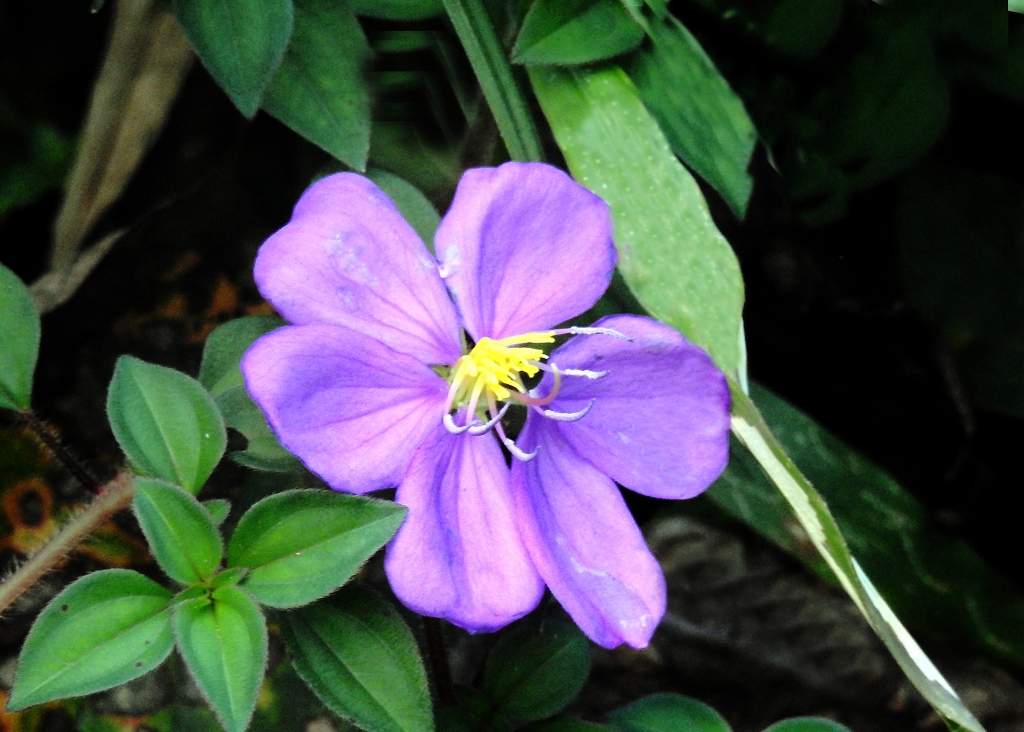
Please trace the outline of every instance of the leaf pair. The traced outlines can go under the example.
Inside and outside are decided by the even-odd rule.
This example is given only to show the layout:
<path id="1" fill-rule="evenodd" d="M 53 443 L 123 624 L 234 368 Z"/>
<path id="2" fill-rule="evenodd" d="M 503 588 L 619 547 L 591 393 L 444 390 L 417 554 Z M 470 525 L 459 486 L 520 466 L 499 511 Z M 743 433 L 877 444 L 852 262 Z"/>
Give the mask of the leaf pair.
<path id="1" fill-rule="evenodd" d="M 228 0 L 219 3 L 206 0 L 173 0 L 174 11 L 202 62 L 244 115 L 252 118 L 261 106 L 291 128 L 355 169 L 364 170 L 369 147 L 370 99 L 364 68 L 369 58 L 369 47 L 352 9 L 344 2 L 329 0 Z"/>

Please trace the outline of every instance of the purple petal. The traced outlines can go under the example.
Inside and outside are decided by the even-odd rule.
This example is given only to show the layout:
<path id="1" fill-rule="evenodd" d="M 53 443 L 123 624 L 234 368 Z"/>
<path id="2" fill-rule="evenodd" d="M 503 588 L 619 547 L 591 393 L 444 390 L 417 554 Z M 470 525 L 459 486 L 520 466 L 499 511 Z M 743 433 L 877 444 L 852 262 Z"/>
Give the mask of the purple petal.
<path id="1" fill-rule="evenodd" d="M 496 339 L 549 328 L 581 313 L 593 305 L 608 286 L 617 257 L 612 241 L 612 224 L 608 206 L 557 168 L 537 163 L 507 163 L 497 168 L 468 169 L 461 179 L 452 204 L 435 235 L 436 250 L 467 329 L 476 341 L 484 335 Z"/>
<path id="2" fill-rule="evenodd" d="M 457 316 L 437 270 L 436 262 L 387 196 L 369 180 L 353 173 L 339 173 L 318 181 L 307 190 L 296 205 L 291 221 L 267 240 L 258 251 L 254 274 L 261 293 L 285 319 L 295 324 L 332 323 L 361 332 L 429 364 L 452 364 L 461 354 Z"/>
<path id="3" fill-rule="evenodd" d="M 387 549 L 385 567 L 393 590 L 404 605 L 423 615 L 445 619 L 472 632 L 493 631 L 528 613 L 538 604 L 543 592 L 543 584 L 526 552 L 515 524 L 508 484 L 508 469 L 496 440 L 491 436 L 452 435 L 442 428 L 437 430 L 416 454 L 408 474 L 399 487 L 396 500 L 410 509 L 407 518 Z"/>
<path id="4" fill-rule="evenodd" d="M 570 368 L 609 372 L 599 380 L 564 376 L 561 389 L 549 409 L 573 413 L 595 400 L 590 412 L 579 421 L 558 424 L 562 433 L 577 452 L 618 483 L 634 491 L 659 498 L 683 499 L 698 495 L 716 479 L 728 462 L 730 398 L 726 379 L 703 350 L 687 341 L 675 330 L 647 318 L 626 315 L 604 318 L 594 325 L 615 329 L 634 338 L 632 342 L 600 335 L 574 337 L 551 354 L 550 361 L 562 369 Z M 538 393 L 547 393 L 552 379 L 547 376 Z"/>
<path id="5" fill-rule="evenodd" d="M 556 424 L 536 414 L 530 414 L 518 441 L 524 449 L 539 449 L 536 458 L 529 462 L 513 462 L 511 484 L 519 530 L 537 568 L 550 590 L 582 630 L 595 642 L 610 649 L 624 642 L 638 648 L 646 646 L 665 610 L 665 581 L 659 565 L 651 554 L 620 493 L 612 481 L 579 456 L 560 434 Z"/>
<path id="6" fill-rule="evenodd" d="M 281 328 L 257 340 L 244 355 L 241 365 L 248 392 L 261 408 L 282 444 L 336 490 L 361 493 L 399 484 L 418 445 L 443 418 L 447 383 L 412 356 L 399 353 L 367 336 L 335 325 L 307 325 Z"/>

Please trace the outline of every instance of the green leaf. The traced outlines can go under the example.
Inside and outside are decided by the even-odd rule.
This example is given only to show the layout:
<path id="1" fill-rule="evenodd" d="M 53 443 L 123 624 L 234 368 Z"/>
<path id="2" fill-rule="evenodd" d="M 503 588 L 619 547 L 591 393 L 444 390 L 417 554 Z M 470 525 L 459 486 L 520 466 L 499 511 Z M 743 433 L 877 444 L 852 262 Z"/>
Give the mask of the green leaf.
<path id="1" fill-rule="evenodd" d="M 194 494 L 199 491 L 224 453 L 226 445 L 226 431 L 220 412 L 210 396 L 199 383 L 179 371 L 151 364 L 129 356 L 123 356 L 118 359 L 108 391 L 107 414 L 115 437 L 137 472 L 182 486 Z"/>
<path id="2" fill-rule="evenodd" d="M 546 619 L 539 633 L 535 626 L 524 622 L 503 635 L 492 651 L 486 667 L 485 691 L 494 703 L 499 714 L 526 720 L 535 720 L 553 715 L 566 706 L 580 691 L 590 671 L 591 657 L 589 642 L 576 625 L 567 621 Z"/>
<path id="3" fill-rule="evenodd" d="M 292 32 L 293 11 L 292 0 L 172 0 L 175 13 L 198 56 L 217 82 L 246 117 L 254 116 L 273 76 L 281 61 Z"/>
<path id="4" fill-rule="evenodd" d="M 482 0 L 444 0 L 445 8 L 462 44 L 499 129 L 501 136 L 512 159 L 520 161 L 543 161 L 543 150 L 527 102 L 518 86 L 507 57 Z"/>
<path id="5" fill-rule="evenodd" d="M 136 494 L 132 505 L 154 556 L 162 569 L 173 579 L 184 584 L 192 584 L 206 581 L 211 578 L 219 566 L 223 555 L 223 548 L 220 536 L 210 514 L 194 496 L 175 485 L 151 479 L 141 478 L 136 480 Z"/>
<path id="6" fill-rule="evenodd" d="M 230 456 L 234 461 L 255 469 L 284 472 L 301 469 L 300 461 L 280 445 L 259 408 L 249 396 L 245 388 L 239 364 L 244 353 L 258 337 L 286 324 L 279 316 L 246 316 L 225 323 L 212 331 L 205 342 L 198 380 L 212 393 L 227 425 L 245 435 L 248 443 L 245 450 L 233 452 Z"/>
<path id="7" fill-rule="evenodd" d="M 715 226 L 697 184 L 672 153 L 658 125 L 644 107 L 634 86 L 619 68 L 558 70 L 534 67 L 529 70 L 533 86 L 575 180 L 602 197 L 612 209 L 620 271 L 642 306 L 654 317 L 674 327 L 709 352 L 721 368 L 735 374 L 740 361 L 739 336 L 744 287 L 734 251 Z"/>
<path id="8" fill-rule="evenodd" d="M 87 574 L 66 588 L 45 607 L 34 623 L 22 649 L 16 678 L 7 707 L 10 712 L 55 699 L 88 694 L 122 684 L 155 669 L 173 649 L 170 606 L 171 592 L 136 572 L 119 568 Z"/>
<path id="9" fill-rule="evenodd" d="M 422 20 L 444 14 L 444 7 L 441 0 L 351 0 L 350 4 L 355 15 L 391 20 L 405 21 Z"/>
<path id="10" fill-rule="evenodd" d="M 230 513 L 231 505 L 230 501 L 223 499 L 214 499 L 203 501 L 202 504 L 209 514 L 215 525 L 220 526 Z"/>
<path id="11" fill-rule="evenodd" d="M 984 732 L 981 726 L 892 611 L 847 548 L 843 535 L 822 497 L 795 465 L 764 420 L 754 402 L 730 379 L 732 398 L 732 431 L 750 452 L 786 500 L 806 536 L 892 655 L 913 685 L 949 725 L 957 725 L 971 732 Z"/>
<path id="12" fill-rule="evenodd" d="M 673 693 L 662 693 L 645 697 L 629 705 L 613 711 L 608 714 L 609 721 L 622 732 L 677 732 L 682 729 L 691 732 L 730 732 L 730 726 L 714 709 L 696 700 Z"/>
<path id="13" fill-rule="evenodd" d="M 783 447 L 825 499 L 854 554 L 896 612 L 911 628 L 959 646 L 969 645 L 1001 661 L 1024 667 L 1024 597 L 961 541 L 954 540 L 937 531 L 924 508 L 890 476 L 799 411 L 761 386 L 752 384 L 751 394 L 766 422 Z M 788 504 L 748 453 L 734 448 L 728 469 L 707 494 L 720 506 L 802 560 L 823 577 L 836 581 L 826 562 L 801 537 Z"/>
<path id="14" fill-rule="evenodd" d="M 370 120 L 370 99 L 366 68 L 370 52 L 366 39 L 352 10 L 344 0 L 295 0 L 295 26 L 291 41 L 263 102 L 264 109 L 295 131 L 352 168 L 362 171 L 365 167 L 369 148 Z"/>
<path id="15" fill-rule="evenodd" d="M 406 507 L 391 502 L 321 490 L 292 490 L 270 496 L 258 502 L 242 517 L 229 542 L 228 566 L 251 568 L 242 585 L 263 604 L 280 608 L 296 607 L 319 599 L 345 583 L 363 563 L 394 535 L 406 514 Z"/>
<path id="16" fill-rule="evenodd" d="M 898 239 L 908 300 L 942 331 L 955 354 L 959 377 L 972 400 L 985 408 L 1020 417 L 1024 416 L 1024 292 L 1021 287 L 1024 270 L 1024 185 L 984 172 L 934 163 L 917 167 L 904 178 L 901 188 Z"/>
<path id="17" fill-rule="evenodd" d="M 378 168 L 371 168 L 366 174 L 392 201 L 405 219 L 417 233 L 433 254 L 433 245 L 434 235 L 440 222 L 440 217 L 434 207 L 421 191 L 397 175 Z"/>
<path id="18" fill-rule="evenodd" d="M 612 57 L 636 48 L 644 38 L 644 29 L 636 22 L 618 0 L 535 0 L 524 20 L 513 50 L 513 61 L 528 65 L 578 65 Z"/>
<path id="19" fill-rule="evenodd" d="M 848 727 L 827 719 L 814 717 L 799 717 L 781 721 L 770 726 L 763 732 L 851 732 Z"/>
<path id="20" fill-rule="evenodd" d="M 281 630 L 296 670 L 322 701 L 337 714 L 352 721 L 369 732 L 431 732 L 434 728 L 426 676 L 413 635 L 393 607 L 365 589 L 349 585 L 329 598 L 283 615 Z"/>
<path id="21" fill-rule="evenodd" d="M 230 585 L 215 589 L 211 596 L 187 600 L 176 605 L 174 616 L 174 629 L 179 650 L 199 688 L 228 732 L 243 732 L 253 714 L 267 659 L 268 639 L 265 621 L 256 603 L 242 589 Z"/>
<path id="22" fill-rule="evenodd" d="M 21 280 L 7 267 L 0 265 L 0 354 L 0 408 L 23 410 L 30 409 L 33 376 L 38 355 L 40 336 L 40 317 L 27 288 Z"/>
<path id="23" fill-rule="evenodd" d="M 1008 11 L 1011 12 L 1024 13 L 1024 0 L 1008 0 Z"/>
<path id="24" fill-rule="evenodd" d="M 269 316 L 247 316 L 231 320 L 219 326 L 208 335 L 204 345 L 198 380 L 209 392 L 215 398 L 237 386 L 245 386 L 240 368 L 240 361 L 245 352 L 259 337 L 287 324 L 278 315 Z"/>
<path id="25" fill-rule="evenodd" d="M 637 53 L 627 71 L 637 87 L 643 102 L 657 120 L 674 151 L 691 168 L 715 188 L 740 218 L 744 216 L 752 188 L 752 178 L 747 171 L 757 138 L 756 131 L 741 101 L 693 36 L 672 17 L 668 26 L 658 23 L 652 24 L 650 30 L 653 44 Z"/>

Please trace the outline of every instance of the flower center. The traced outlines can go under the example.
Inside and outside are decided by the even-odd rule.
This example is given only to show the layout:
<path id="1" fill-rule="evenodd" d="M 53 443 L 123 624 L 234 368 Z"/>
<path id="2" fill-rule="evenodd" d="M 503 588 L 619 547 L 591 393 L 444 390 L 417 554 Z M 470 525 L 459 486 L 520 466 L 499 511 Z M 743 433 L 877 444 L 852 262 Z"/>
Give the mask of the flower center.
<path id="1" fill-rule="evenodd" d="M 543 350 L 526 344 L 545 344 L 554 342 L 554 332 L 535 332 L 497 340 L 485 337 L 480 339 L 471 351 L 458 360 L 452 370 L 450 380 L 450 392 L 451 406 L 457 408 L 467 405 L 469 417 L 474 414 L 479 406 L 494 406 L 497 401 L 506 401 L 513 397 L 513 391 L 524 395 L 528 392 L 521 374 L 531 377 L 538 374 L 540 361 L 548 357 Z"/>

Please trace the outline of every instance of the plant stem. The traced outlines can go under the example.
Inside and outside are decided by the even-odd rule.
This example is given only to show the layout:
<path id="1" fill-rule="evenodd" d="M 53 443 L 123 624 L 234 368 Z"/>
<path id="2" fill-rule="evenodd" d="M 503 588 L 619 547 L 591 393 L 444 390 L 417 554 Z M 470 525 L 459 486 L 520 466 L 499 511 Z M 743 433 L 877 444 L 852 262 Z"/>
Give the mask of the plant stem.
<path id="1" fill-rule="evenodd" d="M 504 50 L 481 0 L 442 0 L 445 8 L 468 57 L 509 153 L 515 161 L 543 161 L 543 150 L 528 105 L 516 81 Z"/>
<path id="2" fill-rule="evenodd" d="M 439 702 L 446 705 L 455 705 L 457 701 L 454 691 L 447 654 L 444 643 L 441 621 L 437 618 L 423 617 L 423 622 L 427 643 L 427 647 Z"/>
<path id="3" fill-rule="evenodd" d="M 75 478 L 94 495 L 99 495 L 103 487 L 63 446 L 59 441 L 36 416 L 33 412 L 26 410 L 18 414 L 28 425 L 44 444 L 60 461 Z"/>
<path id="4" fill-rule="evenodd" d="M 58 531 L 56 535 L 40 550 L 29 558 L 23 565 L 0 586 L 0 613 L 4 612 L 23 594 L 58 564 L 68 553 L 115 513 L 129 505 L 134 495 L 135 489 L 133 475 L 125 471 L 100 488 L 97 497 Z"/>

